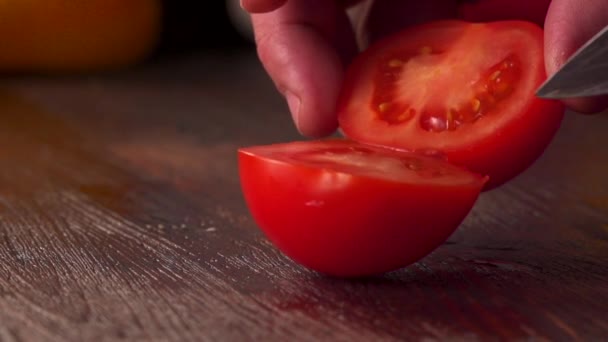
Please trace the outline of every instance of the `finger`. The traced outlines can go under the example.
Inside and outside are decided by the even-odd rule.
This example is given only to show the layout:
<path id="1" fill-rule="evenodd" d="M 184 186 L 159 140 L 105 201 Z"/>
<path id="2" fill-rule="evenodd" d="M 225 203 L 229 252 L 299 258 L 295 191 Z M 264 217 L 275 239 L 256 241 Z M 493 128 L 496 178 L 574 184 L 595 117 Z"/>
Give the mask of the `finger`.
<path id="1" fill-rule="evenodd" d="M 334 1 L 320 0 L 290 0 L 282 8 L 270 13 L 253 15 L 258 52 L 262 63 L 280 91 L 286 96 L 296 126 L 303 135 L 312 136 L 323 136 L 332 133 L 337 128 L 336 103 L 343 76 L 344 66 L 357 51 L 350 23 L 343 8 Z"/>
<path id="2" fill-rule="evenodd" d="M 279 8 L 285 4 L 287 0 L 241 0 L 241 7 L 250 13 L 263 13 L 273 11 Z"/>
<path id="3" fill-rule="evenodd" d="M 553 0 L 548 12 L 545 24 L 545 59 L 547 73 L 551 75 L 555 73 L 579 47 L 608 24 L 608 0 Z M 608 96 L 570 99 L 564 101 L 569 108 L 582 113 L 596 113 L 608 108 Z"/>

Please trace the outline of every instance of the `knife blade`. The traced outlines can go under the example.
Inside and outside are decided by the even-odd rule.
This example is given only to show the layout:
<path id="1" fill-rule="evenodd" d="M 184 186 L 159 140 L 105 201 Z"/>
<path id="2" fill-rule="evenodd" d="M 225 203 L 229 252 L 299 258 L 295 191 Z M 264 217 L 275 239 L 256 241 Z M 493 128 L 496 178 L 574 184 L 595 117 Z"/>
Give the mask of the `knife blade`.
<path id="1" fill-rule="evenodd" d="M 560 99 L 591 96 L 608 94 L 608 26 L 594 36 L 572 55 L 562 67 L 552 76 L 545 81 L 538 89 L 536 93 L 537 97 L 552 99 Z"/>

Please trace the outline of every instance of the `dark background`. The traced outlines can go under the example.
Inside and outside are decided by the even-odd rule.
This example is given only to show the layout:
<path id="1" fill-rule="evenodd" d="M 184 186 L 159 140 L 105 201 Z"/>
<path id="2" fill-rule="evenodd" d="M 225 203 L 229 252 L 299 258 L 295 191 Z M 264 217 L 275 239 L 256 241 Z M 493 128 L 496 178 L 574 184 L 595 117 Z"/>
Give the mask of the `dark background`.
<path id="1" fill-rule="evenodd" d="M 217 49 L 253 48 L 253 44 L 237 31 L 230 18 L 226 1 L 194 1 L 190 2 L 165 0 L 163 4 L 164 8 L 163 21 L 163 31 L 160 45 L 156 52 L 155 56 L 169 56 L 177 54 L 186 54 L 204 50 Z"/>

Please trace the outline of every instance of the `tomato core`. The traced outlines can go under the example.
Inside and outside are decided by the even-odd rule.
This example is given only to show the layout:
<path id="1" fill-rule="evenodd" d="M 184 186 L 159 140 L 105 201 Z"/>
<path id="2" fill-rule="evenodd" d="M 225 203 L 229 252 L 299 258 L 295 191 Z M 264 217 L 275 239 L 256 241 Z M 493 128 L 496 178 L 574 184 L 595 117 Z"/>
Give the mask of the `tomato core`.
<path id="1" fill-rule="evenodd" d="M 417 53 L 405 52 L 389 55 L 378 65 L 374 82 L 375 86 L 371 106 L 377 117 L 390 125 L 400 125 L 417 122 L 422 129 L 432 132 L 454 131 L 464 124 L 473 123 L 484 116 L 489 115 L 506 99 L 511 95 L 521 76 L 521 63 L 513 53 L 481 73 L 477 72 L 469 75 L 456 75 L 460 72 L 455 70 L 450 62 L 452 58 L 449 52 L 434 49 L 428 46 L 422 46 Z M 450 82 L 455 76 L 464 78 L 463 87 L 450 90 L 449 102 L 446 101 L 446 95 L 438 93 L 436 85 L 440 89 L 442 83 Z M 417 84 L 416 88 L 410 85 Z M 403 85 L 405 79 L 407 84 Z"/>

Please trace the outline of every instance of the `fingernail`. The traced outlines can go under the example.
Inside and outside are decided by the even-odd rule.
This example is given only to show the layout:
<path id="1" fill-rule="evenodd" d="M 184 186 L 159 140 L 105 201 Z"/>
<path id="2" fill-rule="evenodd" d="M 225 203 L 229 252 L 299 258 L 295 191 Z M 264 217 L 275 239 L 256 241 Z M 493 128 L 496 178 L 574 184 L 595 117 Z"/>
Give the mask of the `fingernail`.
<path id="1" fill-rule="evenodd" d="M 301 105 L 301 101 L 299 97 L 290 91 L 286 91 L 285 93 L 285 97 L 287 101 L 289 109 L 292 115 L 293 120 L 295 123 L 297 128 L 298 125 L 299 127 L 299 113 Z"/>

